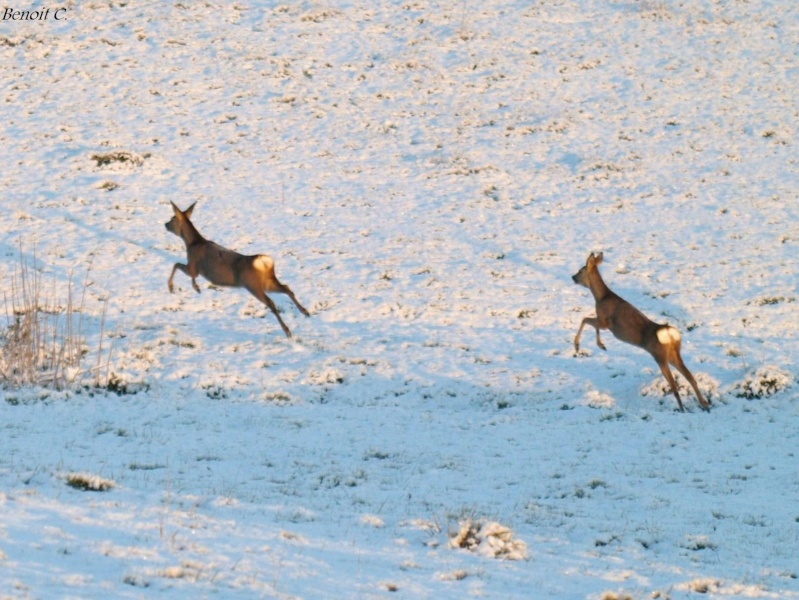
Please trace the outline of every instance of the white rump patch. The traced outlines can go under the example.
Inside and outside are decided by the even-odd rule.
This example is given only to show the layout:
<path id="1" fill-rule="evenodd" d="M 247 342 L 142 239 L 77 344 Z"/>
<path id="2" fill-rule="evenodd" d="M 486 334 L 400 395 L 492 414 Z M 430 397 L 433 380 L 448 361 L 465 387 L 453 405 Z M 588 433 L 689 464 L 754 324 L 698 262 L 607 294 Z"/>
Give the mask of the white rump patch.
<path id="1" fill-rule="evenodd" d="M 667 326 L 662 328 L 657 331 L 657 337 L 661 344 L 668 344 L 681 341 L 681 335 L 677 329 L 671 326 Z"/>
<path id="2" fill-rule="evenodd" d="M 254 263 L 258 269 L 266 271 L 270 270 L 274 268 L 274 261 L 270 256 L 266 255 L 259 255 Z"/>

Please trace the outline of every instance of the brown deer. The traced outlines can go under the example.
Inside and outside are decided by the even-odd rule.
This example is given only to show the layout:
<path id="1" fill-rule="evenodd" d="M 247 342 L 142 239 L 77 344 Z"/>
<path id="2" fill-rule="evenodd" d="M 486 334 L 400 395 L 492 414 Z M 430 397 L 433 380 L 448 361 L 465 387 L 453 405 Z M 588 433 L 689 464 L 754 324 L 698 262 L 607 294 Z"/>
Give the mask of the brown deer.
<path id="1" fill-rule="evenodd" d="M 190 276 L 195 292 L 201 292 L 195 278 L 200 275 L 215 285 L 245 288 L 272 311 L 287 337 L 291 337 L 291 331 L 282 320 L 274 303 L 266 294 L 266 292 L 287 294 L 297 307 L 305 316 L 309 316 L 308 312 L 299 302 L 290 288 L 279 282 L 275 274 L 273 259 L 267 255 L 243 255 L 223 247 L 203 237 L 189 220 L 197 202 L 182 211 L 171 201 L 174 214 L 171 220 L 165 224 L 166 229 L 181 238 L 186 245 L 188 264 L 175 263 L 168 281 L 169 292 L 174 292 L 173 281 L 177 269 Z"/>
<path id="2" fill-rule="evenodd" d="M 609 329 L 618 340 L 643 348 L 652 355 L 666 378 L 676 399 L 680 410 L 684 409 L 674 378 L 669 367 L 670 363 L 688 380 L 696 395 L 703 410 L 709 411 L 710 403 L 703 397 L 694 378 L 683 362 L 680 354 L 681 336 L 678 330 L 672 326 L 653 322 L 637 309 L 608 288 L 601 277 L 597 267 L 603 260 L 603 252 L 596 255 L 592 253 L 588 258 L 585 265 L 572 278 L 574 282 L 588 288 L 595 298 L 597 317 L 587 317 L 583 319 L 574 341 L 575 351 L 579 353 L 580 338 L 584 327 L 588 325 L 595 327 L 597 344 L 601 349 L 607 350 L 600 338 L 600 329 Z"/>

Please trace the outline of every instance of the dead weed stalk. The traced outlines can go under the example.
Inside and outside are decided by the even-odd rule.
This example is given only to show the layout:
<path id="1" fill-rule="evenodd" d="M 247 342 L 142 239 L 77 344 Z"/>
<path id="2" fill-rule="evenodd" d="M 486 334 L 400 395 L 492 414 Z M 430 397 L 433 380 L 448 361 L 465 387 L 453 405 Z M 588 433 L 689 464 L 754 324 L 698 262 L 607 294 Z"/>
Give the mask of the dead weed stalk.
<path id="1" fill-rule="evenodd" d="M 85 384 L 87 378 L 93 378 L 92 384 L 99 387 L 103 385 L 103 372 L 107 384 L 111 351 L 104 353 L 103 346 L 107 300 L 103 301 L 99 337 L 96 350 L 96 363 L 92 366 L 87 366 L 90 351 L 88 342 L 86 312 L 87 288 L 92 284 L 89 280 L 90 264 L 78 296 L 70 273 L 65 300 L 59 297 L 55 279 L 51 290 L 45 290 L 41 269 L 36 268 L 36 257 L 34 249 L 32 267 L 24 257 L 20 242 L 20 260 L 11 279 L 10 292 L 3 291 L 6 319 L 6 330 L 0 332 L 0 382 L 15 388 L 30 385 L 64 389 Z"/>

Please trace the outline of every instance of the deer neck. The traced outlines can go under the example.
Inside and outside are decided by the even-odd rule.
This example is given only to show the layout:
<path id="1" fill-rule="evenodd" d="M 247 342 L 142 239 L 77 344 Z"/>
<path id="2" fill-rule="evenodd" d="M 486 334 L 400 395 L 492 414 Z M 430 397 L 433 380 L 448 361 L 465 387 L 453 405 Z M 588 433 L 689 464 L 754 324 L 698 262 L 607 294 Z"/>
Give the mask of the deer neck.
<path id="1" fill-rule="evenodd" d="M 612 294 L 612 293 L 601 277 L 598 271 L 591 276 L 589 288 L 596 302 L 598 302 L 604 298 Z"/>
<path id="2" fill-rule="evenodd" d="M 182 237 L 186 246 L 188 247 L 198 243 L 202 243 L 206 241 L 203 237 L 190 221 L 187 221 L 181 231 Z"/>

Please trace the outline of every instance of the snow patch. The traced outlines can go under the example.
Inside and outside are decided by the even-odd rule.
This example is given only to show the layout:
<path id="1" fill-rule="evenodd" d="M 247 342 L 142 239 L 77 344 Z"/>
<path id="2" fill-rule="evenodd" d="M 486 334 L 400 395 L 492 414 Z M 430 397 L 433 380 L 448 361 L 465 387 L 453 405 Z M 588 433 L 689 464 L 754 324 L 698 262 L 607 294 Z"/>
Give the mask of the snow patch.
<path id="1" fill-rule="evenodd" d="M 796 599 L 796 503 L 763 500 L 796 497 L 797 385 L 748 372 L 752 365 L 774 365 L 795 377 L 797 244 L 795 94 L 787 81 L 796 63 L 795 2 L 662 2 L 345 2 L 170 4 L 169 14 L 156 2 L 71 2 L 66 22 L 4 23 L 0 43 L 4 79 L 1 163 L 0 277 L 10 293 L 20 234 L 48 281 L 63 287 L 91 263 L 86 306 L 108 301 L 105 326 L 113 356 L 106 389 L 0 389 L 0 590 L 26 597 L 102 598 L 140 595 L 185 597 L 354 598 L 389 595 L 389 584 L 411 598 L 491 597 L 511 599 L 599 598 L 609 588 L 636 598 L 698 595 L 675 586 L 707 577 L 724 583 L 705 594 L 721 600 L 744 596 Z M 710 414 L 678 414 L 668 390 L 659 389 L 663 408 L 638 397 L 639 380 L 624 375 L 655 364 L 644 354 L 607 337 L 608 351 L 583 362 L 570 354 L 587 298 L 569 278 L 591 248 L 604 248 L 619 267 L 607 283 L 641 309 L 690 331 L 689 369 L 702 368 L 734 400 L 733 386 L 769 400 L 718 402 Z M 254 297 L 204 284 L 201 293 L 168 294 L 167 278 L 186 248 L 162 226 L 172 215 L 169 201 L 207 206 L 202 232 L 247 254 L 268 253 L 313 314 L 287 341 Z M 514 538 L 535 546 L 535 562 L 482 559 L 478 549 L 453 551 L 440 523 L 459 506 L 513 528 Z M 118 484 L 110 493 L 89 495 L 65 489 L 66 472 L 102 474 Z M 90 350 L 101 331 L 100 311 L 82 312 Z M 290 299 L 275 293 L 277 308 L 296 314 Z M 379 516 L 382 527 L 362 523 L 362 515 Z M 686 407 L 697 408 L 686 386 Z"/>
<path id="2" fill-rule="evenodd" d="M 591 390 L 586 393 L 585 400 L 586 405 L 592 408 L 605 408 L 607 409 L 616 407 L 616 400 L 611 395 L 595 390 Z"/>

